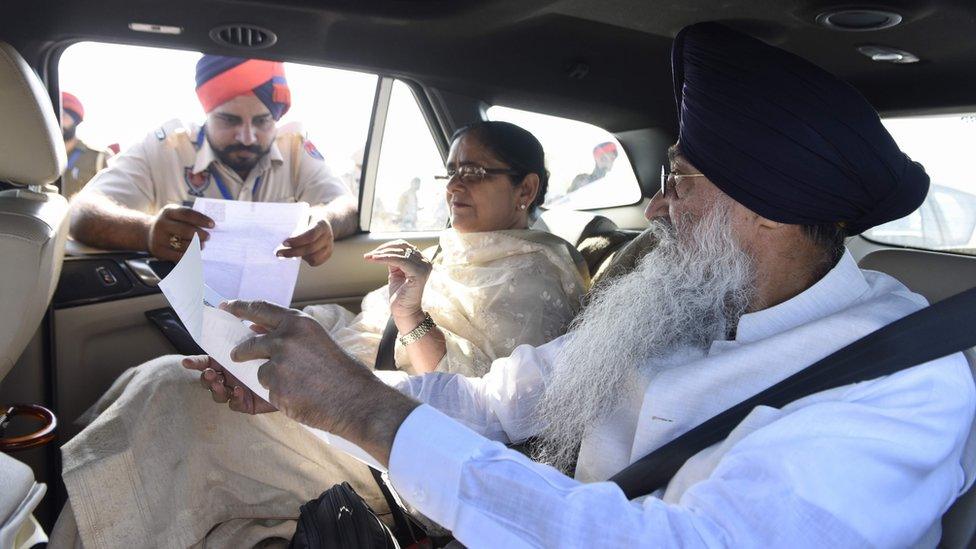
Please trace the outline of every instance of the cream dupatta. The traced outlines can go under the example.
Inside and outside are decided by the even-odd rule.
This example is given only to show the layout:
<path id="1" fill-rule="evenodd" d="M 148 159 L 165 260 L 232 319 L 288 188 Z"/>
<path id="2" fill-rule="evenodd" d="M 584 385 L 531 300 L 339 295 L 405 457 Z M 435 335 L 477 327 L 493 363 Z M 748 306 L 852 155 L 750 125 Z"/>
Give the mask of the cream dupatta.
<path id="1" fill-rule="evenodd" d="M 446 336 L 447 351 L 436 370 L 472 376 L 484 375 L 494 359 L 506 356 L 516 347 L 523 344 L 540 345 L 562 335 L 579 308 L 581 298 L 588 288 L 589 279 L 585 266 L 569 244 L 551 234 L 532 230 L 516 230 L 468 233 L 447 229 L 440 236 L 440 248 L 424 293 L 423 306 Z M 361 314 L 356 315 L 337 305 L 319 305 L 307 307 L 305 311 L 321 323 L 344 349 L 370 367 L 374 362 L 381 335 L 389 317 L 389 294 L 387 285 L 367 294 L 363 301 Z M 396 342 L 396 363 L 401 368 L 412 372 L 408 355 L 402 345 Z M 425 254 L 430 258 L 434 250 L 426 250 Z"/>

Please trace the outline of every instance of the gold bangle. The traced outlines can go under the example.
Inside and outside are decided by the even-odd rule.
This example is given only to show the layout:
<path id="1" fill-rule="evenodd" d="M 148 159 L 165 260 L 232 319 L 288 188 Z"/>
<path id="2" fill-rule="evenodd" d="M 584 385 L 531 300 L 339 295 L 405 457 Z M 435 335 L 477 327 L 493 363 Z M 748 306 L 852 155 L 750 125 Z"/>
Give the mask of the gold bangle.
<path id="1" fill-rule="evenodd" d="M 423 321 L 416 327 L 408 333 L 400 337 L 399 338 L 400 343 L 405 346 L 415 342 L 422 338 L 431 330 L 436 326 L 429 313 L 425 312 Z"/>

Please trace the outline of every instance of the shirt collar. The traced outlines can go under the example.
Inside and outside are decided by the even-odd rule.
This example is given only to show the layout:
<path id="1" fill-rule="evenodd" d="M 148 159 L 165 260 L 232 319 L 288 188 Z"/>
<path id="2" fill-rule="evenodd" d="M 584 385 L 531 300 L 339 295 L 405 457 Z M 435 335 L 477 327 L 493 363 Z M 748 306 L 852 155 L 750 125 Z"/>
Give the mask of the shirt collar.
<path id="1" fill-rule="evenodd" d="M 200 147 L 197 152 L 193 170 L 194 173 L 200 173 L 208 169 L 213 162 L 220 162 L 206 138 L 202 138 Z M 265 170 L 271 162 L 276 166 L 283 163 L 284 159 L 277 144 L 277 137 L 272 142 L 268 155 L 261 159 L 255 169 L 260 172 Z M 200 132 L 204 131 L 201 126 Z M 227 168 L 229 172 L 234 171 Z M 196 133 L 193 138 L 196 139 Z"/>
<path id="2" fill-rule="evenodd" d="M 845 250 L 843 256 L 835 266 L 820 280 L 812 286 L 791 299 L 772 307 L 744 315 L 740 318 L 737 329 L 736 342 L 749 343 L 763 339 L 835 313 L 846 308 L 870 288 L 868 284 L 849 251 Z"/>

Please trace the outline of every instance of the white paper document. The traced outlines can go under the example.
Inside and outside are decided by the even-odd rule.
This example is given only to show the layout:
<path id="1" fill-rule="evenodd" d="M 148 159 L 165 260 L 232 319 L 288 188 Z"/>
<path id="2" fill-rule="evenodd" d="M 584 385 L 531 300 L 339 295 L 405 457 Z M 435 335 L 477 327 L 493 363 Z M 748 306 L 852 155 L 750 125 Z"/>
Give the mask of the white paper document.
<path id="1" fill-rule="evenodd" d="M 255 335 L 241 320 L 225 311 L 214 307 L 220 303 L 212 303 L 213 295 L 206 295 L 214 290 L 205 289 L 204 278 L 204 265 L 198 236 L 194 236 L 182 258 L 171 272 L 158 285 L 196 343 L 209 355 L 256 394 L 265 400 L 269 399 L 268 391 L 258 383 L 257 372 L 264 360 L 254 360 L 243 362 L 234 362 L 230 357 L 231 352 L 238 344 Z M 356 445 L 338 436 L 316 429 L 304 426 L 327 443 L 380 470 L 386 471 L 373 457 Z"/>
<path id="2" fill-rule="evenodd" d="M 275 254 L 284 240 L 305 230 L 308 224 L 308 203 L 271 203 L 198 198 L 194 201 L 193 209 L 211 218 L 216 226 L 208 230 L 210 237 L 203 248 L 202 255 L 204 280 L 208 287 L 225 299 L 264 300 L 284 306 L 290 306 L 300 266 L 300 258 L 279 258 Z"/>

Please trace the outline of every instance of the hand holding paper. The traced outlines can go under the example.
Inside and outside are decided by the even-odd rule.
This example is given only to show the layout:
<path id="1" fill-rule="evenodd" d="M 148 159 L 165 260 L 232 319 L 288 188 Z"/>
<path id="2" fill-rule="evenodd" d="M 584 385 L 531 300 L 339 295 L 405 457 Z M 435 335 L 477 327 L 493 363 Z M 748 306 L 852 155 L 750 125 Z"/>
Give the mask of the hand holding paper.
<path id="1" fill-rule="evenodd" d="M 194 237 L 181 260 L 167 277 L 160 282 L 159 286 L 197 344 L 210 356 L 257 395 L 270 402 L 269 392 L 258 380 L 258 371 L 267 361 L 259 351 L 269 340 L 266 335 L 257 337 L 240 319 L 224 310 L 206 306 L 204 300 L 203 270 L 199 240 Z M 309 365 L 321 365 L 328 357 L 316 356 L 319 348 L 332 346 L 337 353 L 342 353 L 315 321 L 296 311 L 263 303 L 246 305 L 236 302 L 238 310 L 245 305 L 252 313 L 249 319 L 272 330 L 280 328 L 287 331 L 286 335 L 306 335 L 295 348 L 302 349 L 308 341 Z M 291 371 L 288 386 L 278 388 L 280 394 L 308 394 L 308 386 L 329 381 L 321 375 L 322 370 L 311 369 L 306 372 Z M 317 429 L 309 428 L 312 433 L 335 447 L 372 466 L 382 469 L 381 465 L 364 450 L 342 438 Z M 231 357 L 231 350 L 246 341 L 245 348 L 250 349 L 255 358 L 236 363 Z M 302 412 L 315 408 L 306 404 L 302 411 L 286 410 L 291 418 L 298 417 L 304 423 L 318 424 L 319 416 L 302 417 Z M 302 319 L 308 322 L 282 324 L 282 320 L 289 316 Z M 330 388 L 325 386 L 316 396 L 325 399 Z M 352 373 L 373 376 L 370 372 L 356 365 L 361 371 Z M 275 313 L 261 314 L 265 310 Z"/>
<path id="2" fill-rule="evenodd" d="M 261 203 L 197 198 L 192 208 L 212 219 L 216 226 L 209 231 L 210 238 L 202 253 L 204 282 L 217 293 L 228 299 L 263 300 L 278 304 L 286 307 L 290 305 L 300 266 L 299 260 L 285 258 L 276 254 L 286 239 L 308 227 L 308 205 L 304 203 Z"/>

